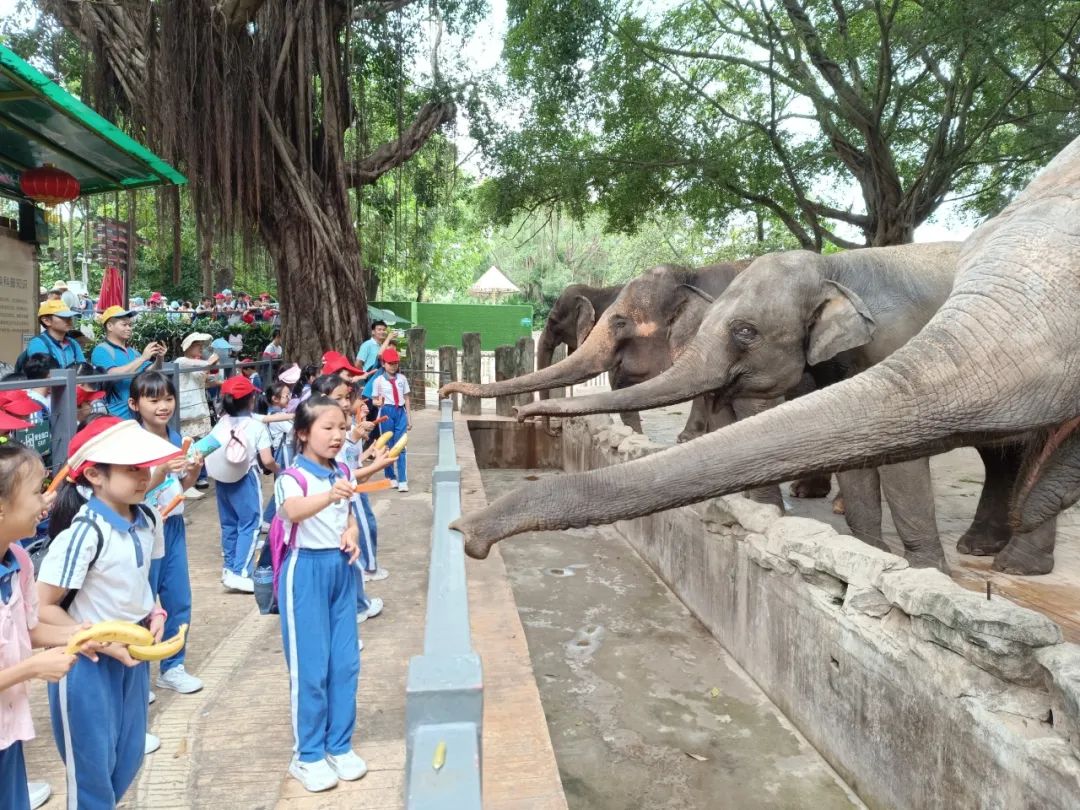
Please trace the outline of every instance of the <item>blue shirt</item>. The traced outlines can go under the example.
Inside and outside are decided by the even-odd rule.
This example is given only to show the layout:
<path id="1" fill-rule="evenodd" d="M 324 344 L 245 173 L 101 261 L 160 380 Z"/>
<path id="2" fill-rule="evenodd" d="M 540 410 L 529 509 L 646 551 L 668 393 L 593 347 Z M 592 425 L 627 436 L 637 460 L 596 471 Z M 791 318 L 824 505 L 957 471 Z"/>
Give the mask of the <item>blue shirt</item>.
<path id="1" fill-rule="evenodd" d="M 26 351 L 27 356 L 40 353 L 48 354 L 55 360 L 61 369 L 85 362 L 85 358 L 81 348 L 74 340 L 67 339 L 60 343 L 47 332 L 42 332 L 31 339 L 28 343 Z"/>
<path id="2" fill-rule="evenodd" d="M 357 360 L 361 365 L 361 369 L 365 372 L 377 368 L 378 364 L 379 350 L 381 344 L 373 338 L 370 338 L 361 345 L 357 354 Z M 363 389 L 362 396 L 370 399 L 373 382 L 378 373 L 370 376 L 367 380 Z"/>
<path id="3" fill-rule="evenodd" d="M 91 357 L 91 364 L 106 371 L 125 365 L 141 357 L 141 353 L 130 347 L 124 348 L 106 341 L 94 347 Z M 127 379 L 110 383 L 107 388 L 106 405 L 110 414 L 123 419 L 132 418 L 128 403 L 131 381 Z M 139 366 L 138 371 L 142 371 L 150 365 L 150 361 L 146 360 Z"/>

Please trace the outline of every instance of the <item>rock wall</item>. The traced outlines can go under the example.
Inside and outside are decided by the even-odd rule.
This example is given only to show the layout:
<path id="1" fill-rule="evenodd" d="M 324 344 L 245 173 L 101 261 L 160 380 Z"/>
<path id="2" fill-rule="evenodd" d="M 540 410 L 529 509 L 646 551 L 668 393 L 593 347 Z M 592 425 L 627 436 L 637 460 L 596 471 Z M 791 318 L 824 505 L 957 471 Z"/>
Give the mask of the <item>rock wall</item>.
<path id="1" fill-rule="evenodd" d="M 1063 642 L 1060 628 L 1044 616 L 1003 599 L 967 591 L 936 570 L 909 568 L 905 559 L 870 547 L 815 520 L 781 516 L 778 510 L 735 495 L 618 524 L 626 538 L 871 808 L 1080 808 L 1080 646 Z M 664 449 L 603 416 L 571 419 L 563 422 L 563 458 L 566 471 L 581 471 L 614 464 Z"/>

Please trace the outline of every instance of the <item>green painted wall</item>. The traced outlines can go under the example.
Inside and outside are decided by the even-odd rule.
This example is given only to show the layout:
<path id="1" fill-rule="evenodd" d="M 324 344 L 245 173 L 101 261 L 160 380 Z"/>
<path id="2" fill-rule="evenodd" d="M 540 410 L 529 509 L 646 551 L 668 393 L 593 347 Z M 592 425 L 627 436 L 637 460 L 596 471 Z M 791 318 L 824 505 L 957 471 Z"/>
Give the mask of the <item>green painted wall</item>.
<path id="1" fill-rule="evenodd" d="M 531 335 L 533 310 L 530 305 L 448 304 L 405 302 L 374 302 L 373 306 L 390 310 L 426 329 L 426 349 L 434 350 L 443 345 L 461 346 L 461 333 L 478 331 L 481 335 L 481 346 L 483 350 L 494 350 L 497 346 L 515 343 L 519 337 Z M 522 325 L 522 320 L 528 320 L 528 325 Z"/>

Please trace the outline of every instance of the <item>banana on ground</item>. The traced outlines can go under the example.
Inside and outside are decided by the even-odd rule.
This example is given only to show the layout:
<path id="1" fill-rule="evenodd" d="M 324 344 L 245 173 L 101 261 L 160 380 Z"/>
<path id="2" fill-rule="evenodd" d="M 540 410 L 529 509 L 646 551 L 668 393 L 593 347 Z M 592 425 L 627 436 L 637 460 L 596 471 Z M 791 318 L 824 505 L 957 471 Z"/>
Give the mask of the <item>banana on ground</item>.
<path id="1" fill-rule="evenodd" d="M 173 656 L 183 648 L 186 640 L 187 624 L 182 624 L 175 636 L 156 644 L 152 643 L 147 645 L 129 645 L 128 652 L 133 658 L 143 661 L 159 661 Z"/>
<path id="2" fill-rule="evenodd" d="M 66 650 L 69 654 L 77 653 L 81 645 L 89 641 L 96 641 L 102 643 L 119 643 L 129 645 L 153 644 L 153 635 L 145 628 L 140 625 L 130 622 L 117 620 L 111 620 L 97 623 L 90 627 L 75 634 L 69 641 Z"/>

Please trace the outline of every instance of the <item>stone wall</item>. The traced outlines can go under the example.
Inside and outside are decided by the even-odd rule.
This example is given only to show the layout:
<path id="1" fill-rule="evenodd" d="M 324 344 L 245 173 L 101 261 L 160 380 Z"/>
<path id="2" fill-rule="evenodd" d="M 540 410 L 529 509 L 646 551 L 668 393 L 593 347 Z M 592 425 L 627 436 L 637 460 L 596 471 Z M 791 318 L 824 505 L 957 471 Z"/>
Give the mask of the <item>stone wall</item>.
<path id="1" fill-rule="evenodd" d="M 964 589 L 936 570 L 909 568 L 904 559 L 873 548 L 816 520 L 781 516 L 777 509 L 734 495 L 617 524 L 626 538 L 871 808 L 1080 808 L 1080 646 L 1063 642 L 1060 628 L 1042 615 L 997 596 L 991 599 Z M 562 435 L 565 470 L 587 470 L 641 457 L 663 448 L 602 416 L 566 420 Z"/>

